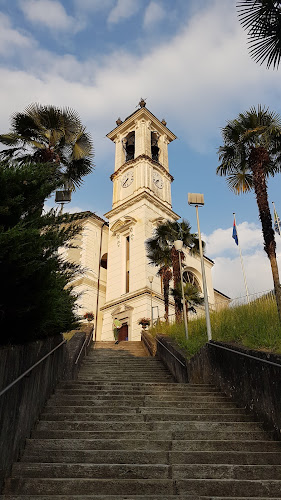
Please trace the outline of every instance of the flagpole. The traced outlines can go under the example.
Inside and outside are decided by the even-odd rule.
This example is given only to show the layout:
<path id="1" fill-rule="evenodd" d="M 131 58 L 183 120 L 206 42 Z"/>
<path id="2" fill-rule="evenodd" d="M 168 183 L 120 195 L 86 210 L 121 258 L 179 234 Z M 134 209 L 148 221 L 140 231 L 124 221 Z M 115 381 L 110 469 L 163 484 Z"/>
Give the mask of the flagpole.
<path id="1" fill-rule="evenodd" d="M 274 209 L 274 224 L 276 220 L 278 227 L 279 231 L 279 235 L 281 235 L 280 228 L 280 220 L 276 211 L 274 202 L 272 202 Z"/>
<path id="2" fill-rule="evenodd" d="M 233 213 L 234 217 L 234 221 L 236 229 L 238 244 L 240 254 L 240 258 L 243 275 L 245 288 L 246 289 L 247 301 L 249 305 L 249 294 L 248 289 L 245 272 L 244 267 L 242 254 L 241 250 L 240 243 L 237 230 L 236 220 L 235 213 Z"/>

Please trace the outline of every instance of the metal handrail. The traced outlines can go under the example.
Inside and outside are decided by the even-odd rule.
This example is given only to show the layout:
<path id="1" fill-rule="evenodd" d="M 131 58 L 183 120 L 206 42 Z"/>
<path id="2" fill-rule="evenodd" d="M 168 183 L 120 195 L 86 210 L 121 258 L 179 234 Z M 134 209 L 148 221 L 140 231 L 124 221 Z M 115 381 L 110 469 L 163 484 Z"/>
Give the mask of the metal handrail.
<path id="1" fill-rule="evenodd" d="M 4 389 L 0 392 L 0 396 L 1 396 L 17 383 L 19 381 L 23 378 L 37 366 L 44 360 L 48 357 L 55 351 L 60 347 L 68 341 L 64 340 L 48 353 L 37 362 L 34 364 L 27 370 L 16 379 L 12 382 Z"/>
<path id="2" fill-rule="evenodd" d="M 85 346 L 85 356 L 87 352 L 87 346 L 88 348 L 90 344 L 93 337 L 94 328 L 93 328 L 90 335 L 89 334 L 89 338 L 86 336 L 81 348 L 76 359 L 75 364 L 75 366 L 78 362 L 83 351 L 83 350 Z"/>
<path id="3" fill-rule="evenodd" d="M 185 364 L 176 357 L 163 343 L 156 338 L 156 341 L 160 344 L 175 358 L 182 366 L 186 367 L 186 364 Z"/>
<path id="4" fill-rule="evenodd" d="M 92 339 L 93 339 L 94 331 L 95 331 L 95 327 L 93 325 L 93 328 L 89 337 L 89 340 L 87 344 L 87 346 L 88 348 L 90 344 Z"/>
<path id="5" fill-rule="evenodd" d="M 216 344 L 212 342 L 208 342 L 209 345 L 217 347 L 221 349 L 223 349 L 243 356 L 246 357 L 274 366 L 281 368 L 281 364 L 276 363 L 266 360 L 262 358 L 256 357 L 249 354 L 244 353 L 227 347 Z"/>

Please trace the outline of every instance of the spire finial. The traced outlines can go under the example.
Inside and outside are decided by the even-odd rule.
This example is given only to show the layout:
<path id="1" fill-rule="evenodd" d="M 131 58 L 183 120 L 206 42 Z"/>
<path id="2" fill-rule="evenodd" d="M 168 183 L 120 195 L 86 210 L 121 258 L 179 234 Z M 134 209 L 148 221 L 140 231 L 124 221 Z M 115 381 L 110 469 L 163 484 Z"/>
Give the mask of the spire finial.
<path id="1" fill-rule="evenodd" d="M 142 108 L 146 106 L 146 102 L 145 99 L 141 98 L 139 104 L 140 107 Z"/>

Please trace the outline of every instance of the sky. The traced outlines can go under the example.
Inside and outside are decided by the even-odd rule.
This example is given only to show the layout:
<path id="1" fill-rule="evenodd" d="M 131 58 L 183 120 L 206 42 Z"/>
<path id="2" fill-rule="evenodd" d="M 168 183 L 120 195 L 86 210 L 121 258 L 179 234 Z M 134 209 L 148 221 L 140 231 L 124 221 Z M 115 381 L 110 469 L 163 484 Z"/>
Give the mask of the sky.
<path id="1" fill-rule="evenodd" d="M 195 209 L 187 204 L 187 192 L 204 193 L 205 206 L 200 209 L 201 232 L 207 244 L 206 253 L 215 263 L 213 270 L 213 283 L 215 288 L 232 297 L 245 296 L 245 291 L 238 248 L 232 238 L 233 211 L 236 213 L 237 227 L 250 295 L 271 289 L 273 285 L 269 262 L 264 251 L 259 218 L 254 193 L 236 197 L 228 188 L 225 179 L 216 175 L 218 160 L 217 149 L 222 144 L 221 128 L 240 113 L 260 104 L 281 114 L 281 70 L 270 70 L 256 64 L 248 55 L 246 35 L 239 23 L 234 0 L 0 0 L 0 94 L 1 98 L 0 133 L 8 132 L 12 114 L 35 102 L 76 109 L 92 138 L 95 146 L 95 171 L 84 179 L 83 186 L 73 194 L 68 211 L 90 210 L 101 216 L 112 207 L 112 183 L 109 178 L 114 169 L 114 145 L 105 135 L 116 126 L 115 120 L 119 117 L 123 120 L 137 108 L 141 97 L 146 99 L 148 109 L 161 120 L 165 117 L 168 127 L 178 138 L 169 145 L 169 167 L 174 179 L 172 186 L 173 210 L 191 223 L 193 231 L 197 231 Z M 281 217 L 281 174 L 268 181 L 269 203 L 274 202 Z M 281 237 L 276 235 L 279 267 L 281 263 Z M 52 206 L 54 200 L 48 200 L 48 206 Z"/>

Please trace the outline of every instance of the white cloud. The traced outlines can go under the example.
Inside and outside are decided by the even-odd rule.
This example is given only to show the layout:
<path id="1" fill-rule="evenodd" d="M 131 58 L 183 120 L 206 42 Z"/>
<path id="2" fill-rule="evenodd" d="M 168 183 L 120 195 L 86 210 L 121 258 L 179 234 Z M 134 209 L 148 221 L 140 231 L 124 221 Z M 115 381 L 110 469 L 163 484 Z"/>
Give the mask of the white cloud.
<path id="1" fill-rule="evenodd" d="M 246 294 L 239 250 L 232 238 L 232 228 L 224 229 L 219 228 L 209 235 L 202 235 L 202 238 L 207 242 L 206 254 L 214 260 L 215 264 L 212 272 L 213 280 L 213 286 L 217 289 L 233 298 L 245 296 Z M 254 294 L 273 289 L 273 282 L 270 264 L 269 260 L 263 248 L 263 239 L 260 227 L 254 224 L 243 222 L 237 226 L 246 278 L 248 289 L 250 294 Z M 281 239 L 277 234 L 276 238 L 277 250 L 277 260 L 281 272 Z"/>
<path id="2" fill-rule="evenodd" d="M 31 102 L 51 103 L 57 105 L 69 105 L 77 110 L 90 129 L 95 140 L 100 140 L 99 154 L 108 154 L 108 142 L 104 139 L 105 134 L 115 126 L 114 119 L 122 113 L 121 119 L 130 114 L 143 94 L 148 100 L 148 106 L 156 116 L 169 116 L 168 128 L 172 122 L 177 124 L 177 136 L 194 150 L 206 150 L 219 135 L 219 127 L 224 125 L 226 117 L 232 118 L 238 107 L 242 111 L 260 100 L 261 94 L 265 104 L 281 102 L 280 78 L 278 72 L 270 72 L 251 62 L 247 53 L 244 34 L 237 21 L 233 1 L 216 2 L 191 18 L 185 28 L 170 41 L 152 47 L 142 55 L 131 54 L 123 50 L 116 51 L 100 60 L 86 59 L 82 62 L 70 55 L 58 56 L 54 53 L 36 49 L 31 60 L 29 50 L 24 45 L 18 48 L 18 56 L 22 61 L 23 71 L 2 68 L 0 77 L 0 94 L 7 96 L 1 107 L 0 130 L 7 130 L 11 113 L 22 109 Z M 127 0 L 117 2 L 115 9 L 126 4 Z M 139 2 L 135 1 L 127 4 L 135 6 Z M 129 7 L 126 14 L 131 15 Z"/>
<path id="3" fill-rule="evenodd" d="M 206 244 L 206 254 L 211 257 L 215 255 L 219 255 L 223 254 L 227 251 L 236 251 L 237 247 L 232 236 L 233 227 L 225 229 L 220 228 L 215 230 L 211 235 L 201 235 Z M 250 251 L 255 247 L 263 248 L 263 240 L 261 228 L 253 223 L 244 222 L 237 225 L 237 231 L 239 238 L 239 242 L 243 253 Z"/>
<path id="4" fill-rule="evenodd" d="M 242 297 L 246 295 L 241 264 L 239 256 L 235 258 L 225 257 L 219 257 L 215 259 L 215 264 L 212 273 L 214 287 L 232 298 Z M 249 294 L 255 294 L 273 289 L 273 283 L 270 264 L 265 252 L 261 251 L 257 251 L 251 255 L 247 255 L 243 257 L 244 267 Z M 281 256 L 279 254 L 279 261 Z"/>
<path id="5" fill-rule="evenodd" d="M 59 1 L 53 0 L 21 0 L 19 4 L 25 16 L 29 21 L 33 23 L 37 23 L 41 24 L 50 29 L 56 31 L 65 31 L 72 30 L 76 31 L 80 29 L 79 23 L 77 24 L 76 20 L 72 17 L 67 14 L 63 6 Z"/>
<path id="6" fill-rule="evenodd" d="M 144 19 L 143 24 L 145 29 L 151 28 L 151 27 L 160 22 L 166 17 L 166 12 L 162 6 L 156 2 L 155 1 L 151 1 L 147 7 L 144 14 Z"/>
<path id="7" fill-rule="evenodd" d="M 7 16 L 0 12 L 0 53 L 2 56 L 9 57 L 16 50 L 21 49 L 27 49 L 31 47 L 33 43 L 31 38 L 21 33 L 17 29 L 12 28 L 10 20 Z"/>
<path id="8" fill-rule="evenodd" d="M 117 2 L 115 6 L 111 11 L 108 17 L 108 23 L 113 24 L 115 24 L 125 19 L 127 19 L 133 16 L 139 9 L 139 1 L 137 0 L 117 0 Z"/>

